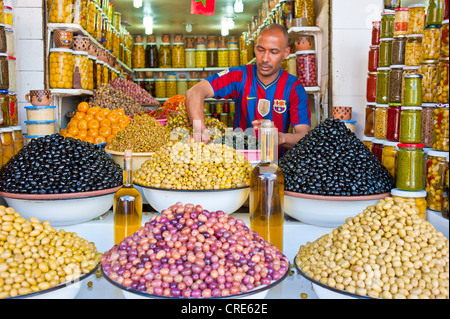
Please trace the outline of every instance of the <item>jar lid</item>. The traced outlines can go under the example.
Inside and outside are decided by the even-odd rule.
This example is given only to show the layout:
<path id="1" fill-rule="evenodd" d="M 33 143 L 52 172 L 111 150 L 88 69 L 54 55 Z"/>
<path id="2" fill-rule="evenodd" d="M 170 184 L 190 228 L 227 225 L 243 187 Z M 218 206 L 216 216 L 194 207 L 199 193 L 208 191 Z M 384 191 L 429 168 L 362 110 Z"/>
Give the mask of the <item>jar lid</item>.
<path id="1" fill-rule="evenodd" d="M 445 24 L 449 24 L 449 19 L 445 19 L 447 20 L 443 20 L 442 24 L 444 25 Z"/>
<path id="2" fill-rule="evenodd" d="M 409 148 L 423 148 L 424 146 L 424 144 L 416 143 L 400 143 L 399 142 L 398 147 Z"/>
<path id="3" fill-rule="evenodd" d="M 52 106 L 48 105 L 50 106 L 25 106 L 25 109 L 43 109 L 52 108 L 56 108 L 56 106 Z"/>
<path id="4" fill-rule="evenodd" d="M 11 56 L 7 56 L 7 59 L 14 60 L 16 60 L 16 58 Z"/>
<path id="5" fill-rule="evenodd" d="M 141 46 L 139 45 L 144 45 L 144 43 L 135 43 L 133 44 L 134 46 L 138 45 Z"/>
<path id="6" fill-rule="evenodd" d="M 394 39 L 392 38 L 381 38 L 380 41 L 382 42 L 391 41 Z"/>
<path id="7" fill-rule="evenodd" d="M 403 110 L 422 110 L 422 107 L 408 106 L 404 106 L 400 109 Z"/>
<path id="8" fill-rule="evenodd" d="M 405 7 L 401 7 L 403 8 L 398 8 L 394 10 L 396 11 L 409 11 L 409 8 Z"/>
<path id="9" fill-rule="evenodd" d="M 374 49 L 379 48 L 379 45 L 372 45 L 371 44 L 370 49 Z"/>
<path id="10" fill-rule="evenodd" d="M 415 191 L 407 191 L 401 190 L 397 188 L 395 188 L 391 190 L 391 195 L 393 196 L 408 197 L 425 197 L 427 196 L 427 192 L 425 190 Z"/>
<path id="11" fill-rule="evenodd" d="M 397 107 L 401 107 L 402 106 L 401 103 L 388 103 L 389 106 Z"/>
<path id="12" fill-rule="evenodd" d="M 375 144 L 381 144 L 385 145 L 383 144 L 387 141 L 385 140 L 375 138 L 371 141 Z"/>
<path id="13" fill-rule="evenodd" d="M 105 64 L 105 62 L 101 60 L 99 60 L 98 59 L 97 64 Z"/>
<path id="14" fill-rule="evenodd" d="M 439 62 L 448 62 L 449 61 L 449 57 L 441 57 L 439 60 Z"/>
<path id="15" fill-rule="evenodd" d="M 37 138 L 44 137 L 47 135 L 25 135 L 26 138 Z"/>
<path id="16" fill-rule="evenodd" d="M 402 69 L 406 66 L 404 65 L 391 65 L 390 68 L 392 69 L 393 68 L 398 69 L 401 68 Z"/>
<path id="17" fill-rule="evenodd" d="M 58 48 L 52 48 L 51 47 L 50 52 L 63 52 L 72 53 L 73 51 L 72 49 Z"/>
<path id="18" fill-rule="evenodd" d="M 387 108 L 388 106 L 388 104 L 376 104 L 376 107 Z"/>
<path id="19" fill-rule="evenodd" d="M 7 90 L 0 90 L 0 93 L 3 94 L 8 94 L 9 91 Z"/>
<path id="20" fill-rule="evenodd" d="M 384 11 L 383 9 L 382 15 L 388 15 L 395 14 L 395 11 L 394 10 L 386 9 Z"/>
<path id="21" fill-rule="evenodd" d="M 379 24 L 382 22 L 380 21 L 373 21 L 372 24 Z"/>
<path id="22" fill-rule="evenodd" d="M 423 76 L 419 74 L 409 74 L 405 75 L 405 78 L 423 78 Z"/>
<path id="23" fill-rule="evenodd" d="M 405 65 L 404 70 L 418 70 L 419 68 L 419 66 L 406 66 Z"/>
<path id="24" fill-rule="evenodd" d="M 422 107 L 435 107 L 436 105 L 436 103 L 422 103 Z"/>
<path id="25" fill-rule="evenodd" d="M 304 51 L 296 51 L 296 55 L 303 54 L 314 54 L 317 52 L 314 50 L 306 50 Z"/>
<path id="26" fill-rule="evenodd" d="M 357 122 L 356 120 L 341 120 L 341 122 L 346 123 L 348 123 L 353 124 Z"/>
<path id="27" fill-rule="evenodd" d="M 409 34 L 405 36 L 408 38 L 423 37 L 423 34 Z"/>
<path id="28" fill-rule="evenodd" d="M 8 57 L 7 53 L 0 53 L 0 56 L 3 56 Z"/>
<path id="29" fill-rule="evenodd" d="M 429 150 L 427 154 L 429 155 L 427 156 L 440 157 L 446 158 L 448 156 L 448 152 L 444 151 L 439 151 L 432 149 L 433 150 Z"/>
<path id="30" fill-rule="evenodd" d="M 295 53 L 291 53 L 289 56 L 289 58 L 297 57 L 296 56 L 296 54 Z"/>
<path id="31" fill-rule="evenodd" d="M 24 123 L 29 124 L 45 124 L 56 123 L 56 120 L 51 120 L 53 121 L 24 121 Z"/>
<path id="32" fill-rule="evenodd" d="M 179 43 L 181 42 L 174 42 L 173 45 L 184 45 L 184 43 L 183 42 Z"/>
<path id="33" fill-rule="evenodd" d="M 377 72 L 368 72 L 369 75 L 377 75 Z"/>
<path id="34" fill-rule="evenodd" d="M 408 8 L 417 7 L 424 7 L 425 9 L 426 5 L 424 4 L 412 4 L 408 6 Z"/>
<path id="35" fill-rule="evenodd" d="M 437 64 L 438 62 L 438 60 L 423 60 L 419 61 L 419 64 Z"/>
<path id="36" fill-rule="evenodd" d="M 186 48 L 185 51 L 194 51 L 197 49 L 193 48 Z"/>
<path id="37" fill-rule="evenodd" d="M 386 71 L 390 70 L 390 67 L 380 67 L 376 69 L 378 70 L 376 71 Z"/>
<path id="38" fill-rule="evenodd" d="M 442 25 L 436 25 L 438 24 L 434 25 L 428 25 L 423 28 L 426 29 L 435 28 L 440 29 Z"/>
<path id="39" fill-rule="evenodd" d="M 386 141 L 385 143 L 384 141 L 384 146 L 392 146 L 397 148 L 399 143 L 399 142 L 390 141 Z"/>
<path id="40" fill-rule="evenodd" d="M 206 51 L 216 51 L 219 49 L 215 48 L 207 48 Z"/>
<path id="41" fill-rule="evenodd" d="M 88 53 L 89 52 L 83 51 L 73 51 L 72 54 L 77 55 L 86 55 L 87 57 Z"/>

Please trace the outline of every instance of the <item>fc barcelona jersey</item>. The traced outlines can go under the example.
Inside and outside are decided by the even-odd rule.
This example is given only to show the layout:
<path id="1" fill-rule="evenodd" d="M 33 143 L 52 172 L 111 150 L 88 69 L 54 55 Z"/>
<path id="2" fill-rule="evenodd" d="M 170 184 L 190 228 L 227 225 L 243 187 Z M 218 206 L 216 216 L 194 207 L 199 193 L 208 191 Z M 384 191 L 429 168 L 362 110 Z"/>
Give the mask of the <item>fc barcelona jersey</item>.
<path id="1" fill-rule="evenodd" d="M 259 119 L 268 119 L 273 121 L 275 126 L 279 132 L 287 132 L 291 124 L 293 127 L 300 124 L 311 125 L 310 114 L 307 95 L 305 89 L 296 77 L 283 70 L 282 69 L 277 78 L 271 83 L 266 85 L 258 78 L 256 65 L 245 65 L 247 66 L 232 67 L 221 72 L 211 76 L 206 79 L 211 85 L 214 91 L 214 98 L 218 98 L 233 99 L 236 104 L 236 110 L 234 122 L 234 128 L 240 128 L 244 131 L 248 128 L 252 128 L 252 121 Z M 267 115 L 262 116 L 258 110 L 258 100 L 265 99 L 270 102 Z"/>

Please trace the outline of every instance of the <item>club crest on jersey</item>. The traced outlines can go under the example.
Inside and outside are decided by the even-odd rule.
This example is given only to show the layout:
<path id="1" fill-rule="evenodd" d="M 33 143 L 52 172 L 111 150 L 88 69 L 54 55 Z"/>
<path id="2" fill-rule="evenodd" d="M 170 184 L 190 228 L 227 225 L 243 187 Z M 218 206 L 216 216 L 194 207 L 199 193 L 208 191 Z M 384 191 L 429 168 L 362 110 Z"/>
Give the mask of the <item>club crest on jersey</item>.
<path id="1" fill-rule="evenodd" d="M 286 110 L 287 109 L 286 102 L 285 100 L 274 100 L 273 109 L 276 113 L 281 114 L 283 114 Z"/>

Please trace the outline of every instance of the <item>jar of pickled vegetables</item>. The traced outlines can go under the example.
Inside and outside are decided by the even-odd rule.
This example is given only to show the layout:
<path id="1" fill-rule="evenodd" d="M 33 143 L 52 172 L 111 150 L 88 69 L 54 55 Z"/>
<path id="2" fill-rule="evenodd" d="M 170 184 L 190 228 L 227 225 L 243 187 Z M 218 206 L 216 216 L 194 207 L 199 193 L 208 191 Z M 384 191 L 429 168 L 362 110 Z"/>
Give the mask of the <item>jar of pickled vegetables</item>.
<path id="1" fill-rule="evenodd" d="M 433 142 L 433 149 L 441 151 L 449 151 L 449 104 L 438 104 L 434 111 L 434 119 Z"/>
<path id="2" fill-rule="evenodd" d="M 196 67 L 199 68 L 203 68 L 207 67 L 207 58 L 206 47 L 205 43 L 197 43 L 196 46 L 195 56 L 196 58 Z"/>
<path id="3" fill-rule="evenodd" d="M 91 0 L 88 2 L 87 13 L 87 21 L 86 30 L 91 36 L 95 38 L 95 32 L 96 12 L 96 5 L 95 1 Z"/>
<path id="4" fill-rule="evenodd" d="M 182 43 L 174 43 L 172 49 L 172 67 L 175 68 L 184 68 L 185 66 L 185 53 L 184 44 Z"/>
<path id="5" fill-rule="evenodd" d="M 240 65 L 240 59 L 239 48 L 230 48 L 229 53 L 229 67 L 235 67 Z"/>
<path id="6" fill-rule="evenodd" d="M 167 97 L 166 90 L 166 81 L 167 80 L 158 78 L 156 79 L 155 80 L 155 92 L 156 98 L 165 98 Z"/>
<path id="7" fill-rule="evenodd" d="M 434 117 L 434 111 L 436 104 L 434 103 L 423 103 L 422 106 L 422 135 L 421 133 L 422 138 L 421 143 L 425 145 L 423 146 L 426 148 L 432 148 L 433 143 L 433 139 Z"/>
<path id="8" fill-rule="evenodd" d="M 101 10 L 102 9 L 97 6 L 96 9 L 95 28 L 95 34 L 94 38 L 98 40 L 96 41 L 101 41 L 102 37 L 102 31 L 103 19 L 103 15 Z"/>
<path id="9" fill-rule="evenodd" d="M 424 30 L 424 34 L 422 46 L 422 60 L 435 60 L 439 59 L 440 53 L 440 26 L 430 25 L 432 26 L 426 26 Z"/>
<path id="10" fill-rule="evenodd" d="M 380 35 L 381 39 L 386 38 L 392 38 L 394 35 L 394 33 L 395 11 L 386 9 L 382 12 L 381 20 L 381 24 Z"/>
<path id="11" fill-rule="evenodd" d="M 317 86 L 317 71 L 316 52 L 313 50 L 307 50 L 303 51 L 296 51 L 297 72 L 297 76 L 300 82 L 306 87 L 311 86 Z"/>
<path id="12" fill-rule="evenodd" d="M 434 25 L 441 25 L 443 20 L 444 10 L 444 0 L 429 0 L 428 5 L 426 20 L 426 24 L 427 26 Z"/>
<path id="13" fill-rule="evenodd" d="M 440 151 L 430 150 L 428 153 L 427 169 L 426 174 L 426 184 L 425 189 L 427 193 L 427 208 L 436 211 L 441 211 L 442 207 L 442 203 L 444 190 L 444 181 L 448 163 L 447 160 L 448 153 Z"/>
<path id="14" fill-rule="evenodd" d="M 207 67 L 217 67 L 218 65 L 218 49 L 216 48 L 208 48 L 207 50 L 206 48 L 207 58 Z"/>
<path id="15" fill-rule="evenodd" d="M 88 3 L 88 0 L 76 0 L 78 1 L 73 1 L 72 8 L 72 23 L 79 25 L 84 29 L 86 30 L 87 28 Z"/>
<path id="16" fill-rule="evenodd" d="M 229 49 L 227 48 L 219 48 L 217 52 L 218 58 L 218 67 L 222 67 L 224 68 L 228 67 L 229 61 Z"/>
<path id="17" fill-rule="evenodd" d="M 102 67 L 103 76 L 102 74 L 103 85 L 104 84 L 108 84 L 110 80 L 110 74 L 109 65 L 106 63 L 104 63 Z"/>
<path id="18" fill-rule="evenodd" d="M 49 16 L 49 22 L 52 23 L 72 23 L 72 0 L 53 0 L 53 2 L 50 9 Z"/>
<path id="19" fill-rule="evenodd" d="M 8 90 L 11 91 L 15 92 L 17 91 L 16 78 L 16 58 L 11 56 L 10 56 L 7 57 L 8 71 L 8 86 L 9 84 Z"/>
<path id="20" fill-rule="evenodd" d="M 188 89 L 192 88 L 192 87 L 198 83 L 199 83 L 199 76 L 198 72 L 190 72 L 188 82 Z"/>
<path id="21" fill-rule="evenodd" d="M 391 65 L 389 73 L 389 80 L 388 99 L 388 103 L 401 103 L 402 93 L 402 87 L 403 71 L 404 65 Z"/>
<path id="22" fill-rule="evenodd" d="M 391 195 L 394 199 L 398 198 L 404 200 L 415 212 L 422 219 L 426 220 L 427 216 L 427 208 L 426 195 L 427 195 L 425 190 L 415 191 L 417 192 L 409 191 L 403 191 L 397 188 L 391 190 Z"/>
<path id="23" fill-rule="evenodd" d="M 10 126 L 14 126 L 18 125 L 18 106 L 17 93 L 13 92 L 9 92 L 8 94 L 9 106 L 9 124 Z"/>
<path id="24" fill-rule="evenodd" d="M 400 132 L 401 104 L 397 103 L 390 103 L 389 106 L 388 110 L 387 129 L 386 140 L 392 142 L 398 142 L 399 140 Z"/>
<path id="25" fill-rule="evenodd" d="M 9 68 L 8 57 L 6 53 L 0 53 L 0 90 L 8 90 L 10 85 L 9 82 Z"/>
<path id="26" fill-rule="evenodd" d="M 441 213 L 444 218 L 449 219 L 449 172 L 449 157 L 447 157 L 447 168 L 445 173 L 444 186 L 443 202 L 442 207 Z"/>
<path id="27" fill-rule="evenodd" d="M 99 87 L 102 83 L 103 85 L 103 70 L 104 62 L 98 59 L 96 62 L 96 79 L 95 79 L 97 87 Z"/>
<path id="28" fill-rule="evenodd" d="M 392 43 L 391 60 L 391 64 L 394 65 L 404 65 L 405 63 L 405 55 L 406 43 L 407 39 L 405 35 L 394 36 Z"/>
<path id="29" fill-rule="evenodd" d="M 391 64 L 392 48 L 392 44 L 393 38 L 382 38 L 380 42 L 379 53 L 379 61 L 378 66 L 381 67 L 389 67 Z"/>
<path id="30" fill-rule="evenodd" d="M 408 66 L 418 66 L 421 59 L 422 51 L 422 43 L 423 35 L 421 34 L 409 34 L 411 35 L 407 35 L 407 41 L 405 47 L 405 65 Z"/>
<path id="31" fill-rule="evenodd" d="M 437 83 L 438 81 L 437 90 L 437 102 L 442 103 L 449 103 L 449 59 L 448 57 L 446 58 L 442 58 L 439 60 L 438 67 L 438 74 Z"/>
<path id="32" fill-rule="evenodd" d="M 169 76 L 166 80 L 166 97 L 170 97 L 169 98 L 174 96 L 177 95 L 177 79 L 175 78 L 169 78 Z"/>
<path id="33" fill-rule="evenodd" d="M 10 128 L 14 131 L 12 133 L 14 148 L 14 154 L 16 154 L 22 149 L 24 144 L 24 140 L 22 132 L 22 127 L 20 126 L 13 126 Z"/>
<path id="34" fill-rule="evenodd" d="M 376 102 L 376 98 L 377 80 L 377 72 L 369 72 L 368 74 L 366 86 L 366 101 L 370 103 Z"/>
<path id="35" fill-rule="evenodd" d="M 72 54 L 73 54 L 74 66 L 74 74 L 77 70 L 78 71 L 80 75 L 80 81 L 81 89 L 88 90 L 89 90 L 89 80 L 90 72 L 89 65 L 88 52 L 84 51 L 73 51 Z"/>
<path id="36" fill-rule="evenodd" d="M 170 45 L 169 43 L 161 43 L 160 46 L 158 54 L 159 62 L 159 68 L 171 68 L 172 66 L 172 55 Z"/>
<path id="37" fill-rule="evenodd" d="M 425 11 L 426 5 L 424 4 L 412 4 L 408 6 L 409 10 L 408 32 L 408 34 L 423 34 L 424 29 L 425 25 Z"/>
<path id="38" fill-rule="evenodd" d="M 0 126 L 4 127 L 9 126 L 10 126 L 10 118 L 9 103 L 8 90 L 0 90 L 0 112 L 1 110 L 0 117 Z"/>
<path id="39" fill-rule="evenodd" d="M 409 8 L 398 8 L 396 9 L 395 9 L 394 30 L 394 36 L 401 35 L 405 35 L 408 33 L 409 13 Z"/>
<path id="40" fill-rule="evenodd" d="M 14 156 L 14 145 L 12 133 L 13 133 L 13 129 L 10 127 L 5 127 L 0 129 L 0 139 L 2 151 L 2 166 L 6 165 L 9 160 Z"/>
<path id="41" fill-rule="evenodd" d="M 448 19 L 444 21 L 443 20 L 443 24 L 441 28 L 441 36 L 440 53 L 440 57 L 442 58 L 449 57 L 449 21 Z"/>
<path id="42" fill-rule="evenodd" d="M 437 95 L 438 77 L 438 71 L 437 60 L 423 60 L 420 62 L 419 73 L 423 76 L 422 81 L 422 99 L 424 103 L 436 103 L 438 99 Z"/>
<path id="43" fill-rule="evenodd" d="M 315 24 L 315 5 L 314 0 L 295 0 L 295 18 L 303 18 L 307 19 L 308 26 L 314 26 Z"/>
<path id="44" fill-rule="evenodd" d="M 49 64 L 49 80 L 50 88 L 54 88 L 71 89 L 73 85 L 73 80 L 74 62 L 73 57 L 72 50 L 69 49 L 54 48 L 50 49 Z"/>
<path id="45" fill-rule="evenodd" d="M 375 124 L 374 137 L 377 139 L 385 140 L 386 139 L 387 131 L 388 109 L 388 105 L 386 104 L 378 104 L 376 105 L 375 116 Z"/>
<path id="46" fill-rule="evenodd" d="M 185 51 L 185 62 L 186 68 L 195 68 L 196 66 L 196 62 L 195 49 L 193 48 L 186 48 Z"/>
<path id="47" fill-rule="evenodd" d="M 379 46 L 380 42 L 380 35 L 381 21 L 373 21 L 372 24 L 372 30 L 371 45 L 374 46 Z"/>
<path id="48" fill-rule="evenodd" d="M 376 104 L 374 103 L 367 103 L 365 110 L 365 122 L 364 135 L 368 137 L 374 137 L 375 121 L 375 116 Z"/>
<path id="49" fill-rule="evenodd" d="M 398 144 L 397 161 L 397 178 L 396 187 L 401 190 L 406 191 L 418 191 L 423 190 L 424 186 L 424 173 L 423 169 L 424 161 L 423 144 L 411 144 L 402 143 Z"/>
<path id="50" fill-rule="evenodd" d="M 396 176 L 397 162 L 397 158 L 398 142 L 385 141 L 384 144 L 382 152 L 382 164 L 389 172 L 395 179 Z"/>
<path id="51" fill-rule="evenodd" d="M 403 68 L 402 85 L 402 105 L 404 105 L 404 100 L 405 82 L 405 76 L 407 75 L 414 74 L 418 74 L 419 66 L 406 66 Z"/>
<path id="52" fill-rule="evenodd" d="M 145 53 L 144 44 L 142 43 L 136 43 L 133 45 L 132 58 L 132 64 L 134 69 L 143 68 L 145 68 Z"/>
<path id="53" fill-rule="evenodd" d="M 182 74 L 180 74 L 177 83 L 177 94 L 180 95 L 185 95 L 186 92 L 188 88 L 187 87 L 187 80 L 186 75 Z"/>
<path id="54" fill-rule="evenodd" d="M 374 138 L 373 137 L 363 136 L 362 141 L 365 146 L 370 150 L 372 149 L 372 146 L 373 142 L 372 142 Z"/>
<path id="55" fill-rule="evenodd" d="M 368 67 L 368 71 L 371 72 L 376 72 L 379 64 L 379 46 L 370 46 L 369 52 Z"/>
<path id="56" fill-rule="evenodd" d="M 372 147 L 371 152 L 372 152 L 381 164 L 382 161 L 382 151 L 384 147 L 385 140 L 378 139 L 374 138 L 372 141 Z"/>
<path id="57" fill-rule="evenodd" d="M 159 66 L 158 51 L 157 46 L 155 42 L 147 42 L 146 48 L 145 51 L 145 64 L 146 68 L 158 68 Z"/>
<path id="58" fill-rule="evenodd" d="M 390 67 L 380 67 L 377 72 L 376 99 L 376 103 L 379 104 L 387 104 L 388 102 L 389 79 L 389 77 Z"/>
<path id="59" fill-rule="evenodd" d="M 423 102 L 422 99 L 422 75 L 418 74 L 409 74 L 404 77 L 405 81 L 404 96 L 403 106 L 421 106 Z"/>
<path id="60" fill-rule="evenodd" d="M 400 123 L 400 142 L 405 143 L 409 143 L 416 144 L 421 143 L 422 138 L 421 133 L 422 135 L 422 107 L 402 107 Z"/>

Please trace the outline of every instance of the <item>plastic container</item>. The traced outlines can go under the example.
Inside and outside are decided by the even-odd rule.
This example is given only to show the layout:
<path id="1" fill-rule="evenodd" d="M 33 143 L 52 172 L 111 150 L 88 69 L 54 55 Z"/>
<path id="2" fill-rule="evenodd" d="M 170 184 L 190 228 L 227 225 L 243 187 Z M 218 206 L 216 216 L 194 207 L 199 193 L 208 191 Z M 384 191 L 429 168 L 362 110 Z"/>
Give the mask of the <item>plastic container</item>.
<path id="1" fill-rule="evenodd" d="M 432 148 L 433 142 L 434 117 L 434 112 L 436 104 L 432 103 L 423 103 L 422 106 L 422 132 L 421 136 L 422 136 L 421 144 L 424 144 L 425 149 L 426 148 Z"/>
<path id="2" fill-rule="evenodd" d="M 388 103 L 401 103 L 402 101 L 402 87 L 403 71 L 404 65 L 391 65 L 389 73 L 389 80 L 388 99 Z"/>
<path id="3" fill-rule="evenodd" d="M 392 103 L 394 104 L 389 104 L 388 112 L 387 129 L 386 137 L 387 141 L 394 142 L 399 142 L 400 134 L 400 128 L 401 108 L 401 104 Z"/>
<path id="4" fill-rule="evenodd" d="M 399 198 L 404 200 L 415 212 L 419 217 L 425 220 L 427 219 L 427 213 L 426 190 L 421 190 L 416 192 L 408 191 L 403 191 L 397 188 L 391 190 L 391 195 L 394 199 Z"/>
<path id="5" fill-rule="evenodd" d="M 376 93 L 376 103 L 379 104 L 386 104 L 388 103 L 389 81 L 389 74 L 390 68 L 388 67 L 380 67 L 377 71 Z"/>
<path id="6" fill-rule="evenodd" d="M 422 130 L 422 107 L 402 107 L 401 115 L 400 128 L 400 142 L 403 143 L 417 144 L 421 143 L 422 137 L 421 138 Z"/>
<path id="7" fill-rule="evenodd" d="M 423 103 L 434 103 L 438 102 L 438 97 L 437 95 L 438 91 L 437 87 L 438 87 L 438 60 L 424 60 L 420 62 L 419 73 L 422 77 L 422 99 Z"/>
<path id="8" fill-rule="evenodd" d="M 449 56 L 449 21 L 448 19 L 444 21 L 442 26 L 441 29 L 441 34 L 440 53 L 440 58 L 450 57 Z"/>
<path id="9" fill-rule="evenodd" d="M 405 35 L 408 33 L 409 13 L 409 8 L 399 8 L 395 9 L 394 30 L 393 32 L 394 36 L 401 35 Z"/>
<path id="10" fill-rule="evenodd" d="M 422 75 L 416 74 L 409 74 L 404 77 L 405 81 L 404 96 L 403 106 L 421 106 L 423 102 L 422 99 Z"/>
<path id="11" fill-rule="evenodd" d="M 316 52 L 312 50 L 308 50 L 304 51 L 296 51 L 297 67 L 297 76 L 300 82 L 306 87 L 311 86 L 317 86 L 317 71 Z"/>
<path id="12" fill-rule="evenodd" d="M 392 38 L 394 35 L 394 33 L 395 11 L 393 10 L 385 9 L 382 13 L 381 20 L 381 24 L 380 35 L 381 39 L 386 38 Z"/>
<path id="13" fill-rule="evenodd" d="M 5 27 L 6 48 L 6 54 L 10 57 L 14 57 L 15 55 L 15 39 L 14 30 L 11 28 L 9 28 Z"/>
<path id="14" fill-rule="evenodd" d="M 440 56 L 440 26 L 434 25 L 426 26 L 424 30 L 423 42 L 422 43 L 422 53 L 421 60 L 438 60 Z"/>
<path id="15" fill-rule="evenodd" d="M 377 139 L 384 140 L 386 139 L 387 131 L 388 109 L 388 105 L 386 104 L 378 104 L 376 105 L 375 116 L 375 124 L 374 137 Z"/>
<path id="16" fill-rule="evenodd" d="M 396 177 L 397 163 L 397 158 L 398 142 L 394 142 L 386 141 L 384 144 L 382 152 L 382 164 L 389 172 L 395 179 Z"/>
<path id="17" fill-rule="evenodd" d="M 56 121 L 24 121 L 27 127 L 27 134 L 30 135 L 50 135 L 55 133 L 55 125 Z"/>
<path id="18" fill-rule="evenodd" d="M 408 35 L 409 34 L 423 34 L 423 32 L 425 24 L 425 11 L 426 5 L 424 4 L 413 4 L 408 6 L 409 10 Z"/>
<path id="19" fill-rule="evenodd" d="M 437 102 L 442 103 L 449 103 L 449 59 L 448 57 L 446 58 L 441 58 L 438 63 L 437 94 Z"/>
<path id="20" fill-rule="evenodd" d="M 372 103 L 376 102 L 377 90 L 377 72 L 369 72 L 367 77 L 366 92 L 366 101 L 370 103 Z"/>
<path id="21" fill-rule="evenodd" d="M 448 169 L 448 164 L 447 160 L 448 154 L 447 152 L 437 151 L 432 150 L 428 152 L 428 156 L 426 178 L 426 184 L 425 189 L 427 193 L 427 207 L 432 210 L 441 212 L 442 208 L 442 204 L 444 189 L 444 182 L 446 170 Z"/>
<path id="22" fill-rule="evenodd" d="M 441 151 L 449 151 L 449 104 L 438 104 L 434 112 L 434 120 L 433 141 L 433 149 Z"/>
<path id="23" fill-rule="evenodd" d="M 378 66 L 381 67 L 388 67 L 391 65 L 392 45 L 393 38 L 382 38 L 380 43 L 379 52 L 379 61 Z"/>
<path id="24" fill-rule="evenodd" d="M 396 187 L 401 190 L 406 191 L 419 191 L 424 189 L 424 173 L 423 169 L 424 161 L 423 144 L 409 144 L 402 143 L 398 144 L 397 161 L 397 176 Z"/>
<path id="25" fill-rule="evenodd" d="M 422 51 L 422 45 L 423 35 L 421 34 L 410 34 L 412 35 L 407 35 L 407 39 L 405 47 L 405 65 L 408 66 L 418 66 L 421 59 Z"/>
<path id="26" fill-rule="evenodd" d="M 54 49 L 50 49 L 49 64 L 49 83 L 51 88 L 71 89 L 73 85 L 74 59 L 73 58 L 72 50 L 68 49 L 52 48 Z"/>
<path id="27" fill-rule="evenodd" d="M 376 104 L 374 103 L 367 103 L 365 110 L 365 122 L 364 135 L 367 137 L 374 137 L 375 123 L 375 116 Z"/>
<path id="28" fill-rule="evenodd" d="M 29 121 L 54 121 L 55 119 L 55 111 L 56 107 L 54 106 L 25 106 L 26 113 L 28 122 Z"/>

